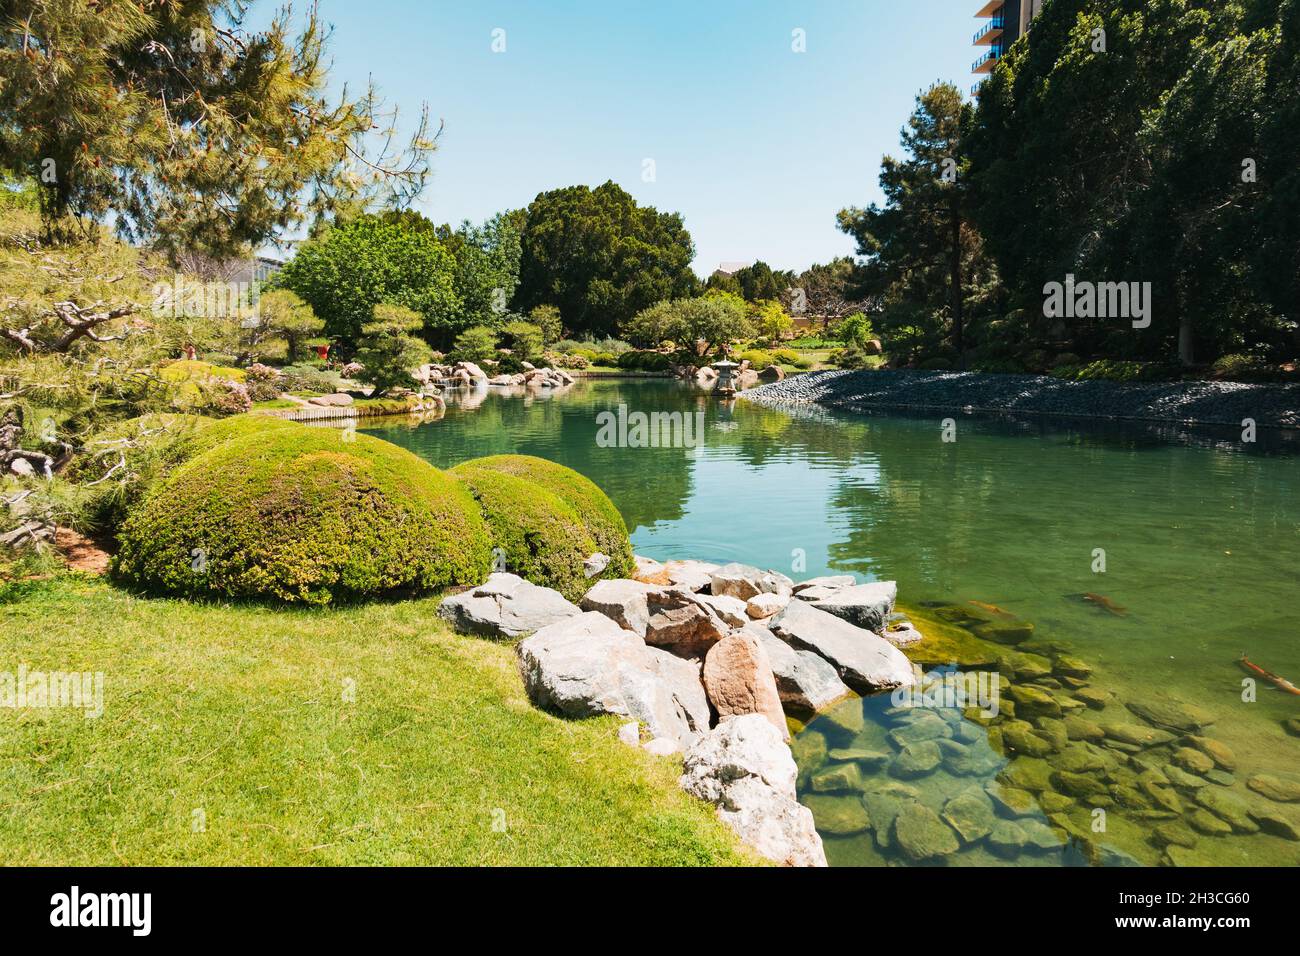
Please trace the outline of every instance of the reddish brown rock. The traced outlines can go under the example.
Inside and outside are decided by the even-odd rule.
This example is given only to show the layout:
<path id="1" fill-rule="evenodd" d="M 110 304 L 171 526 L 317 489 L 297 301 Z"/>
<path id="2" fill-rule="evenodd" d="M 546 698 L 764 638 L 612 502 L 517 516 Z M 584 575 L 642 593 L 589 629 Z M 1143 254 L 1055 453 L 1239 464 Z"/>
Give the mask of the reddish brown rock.
<path id="1" fill-rule="evenodd" d="M 759 640 L 753 634 L 738 632 L 719 641 L 708 652 L 704 662 L 703 679 L 708 698 L 721 719 L 749 714 L 762 714 L 781 732 L 783 739 L 789 740 L 789 734 L 771 665 L 766 652 Z"/>

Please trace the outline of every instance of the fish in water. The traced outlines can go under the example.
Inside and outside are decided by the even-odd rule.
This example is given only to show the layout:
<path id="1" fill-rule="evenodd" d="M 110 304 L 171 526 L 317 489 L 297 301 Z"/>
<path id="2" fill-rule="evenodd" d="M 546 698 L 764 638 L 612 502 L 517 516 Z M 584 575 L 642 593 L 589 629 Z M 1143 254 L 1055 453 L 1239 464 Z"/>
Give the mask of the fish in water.
<path id="1" fill-rule="evenodd" d="M 1300 696 L 1300 689 L 1287 680 L 1250 661 L 1244 652 L 1238 662 L 1248 671 L 1262 677 L 1281 689 L 1294 695 Z"/>
<path id="2" fill-rule="evenodd" d="M 1012 617 L 1012 614 L 996 605 L 974 600 L 967 602 L 976 607 L 991 613 L 1007 617 Z"/>
<path id="3" fill-rule="evenodd" d="M 1118 605 L 1112 600 L 1106 596 L 1090 592 L 1075 596 L 1090 604 L 1115 616 L 1126 616 L 1127 612 L 1126 608 Z"/>

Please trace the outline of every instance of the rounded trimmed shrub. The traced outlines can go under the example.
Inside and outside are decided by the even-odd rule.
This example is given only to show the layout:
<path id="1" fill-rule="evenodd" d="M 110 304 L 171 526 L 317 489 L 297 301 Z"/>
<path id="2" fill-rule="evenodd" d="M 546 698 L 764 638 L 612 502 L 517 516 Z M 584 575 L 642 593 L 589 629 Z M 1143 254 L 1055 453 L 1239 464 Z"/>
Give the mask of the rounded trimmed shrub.
<path id="1" fill-rule="evenodd" d="M 228 440 L 195 456 L 155 490 L 130 515 L 121 530 L 114 571 L 121 579 L 144 589 L 191 596 L 212 596 L 316 604 L 479 583 L 488 575 L 491 558 L 489 537 L 477 504 L 462 485 L 410 453 L 370 436 L 356 436 L 345 443 L 339 433 L 280 421 L 276 425 Z M 217 438 L 205 429 L 203 438 Z"/>
<path id="2" fill-rule="evenodd" d="M 577 511 L 561 497 L 526 478 L 482 466 L 476 461 L 468 461 L 447 472 L 465 484 L 480 505 L 494 548 L 500 548 L 506 569 L 534 583 L 555 589 L 576 603 L 594 582 L 585 575 L 583 561 L 599 549 Z"/>
<path id="3" fill-rule="evenodd" d="M 500 455 L 474 459 L 459 466 L 455 470 L 491 471 L 524 479 L 535 488 L 553 494 L 573 510 L 598 551 L 610 557 L 610 565 L 599 577 L 617 577 L 629 575 L 633 569 L 632 549 L 626 527 L 619 511 L 605 493 L 586 477 L 569 468 L 541 458 L 519 455 Z"/>

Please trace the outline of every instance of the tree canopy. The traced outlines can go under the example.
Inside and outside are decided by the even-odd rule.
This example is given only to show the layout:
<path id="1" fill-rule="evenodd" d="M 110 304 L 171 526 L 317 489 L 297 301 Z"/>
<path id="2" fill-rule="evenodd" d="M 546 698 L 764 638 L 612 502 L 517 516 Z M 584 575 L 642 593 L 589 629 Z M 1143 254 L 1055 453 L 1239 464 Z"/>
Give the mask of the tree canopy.
<path id="1" fill-rule="evenodd" d="M 1068 340 L 1077 352 L 1166 359 L 1179 355 L 1183 361 L 1282 342 L 1300 315 L 1300 176 L 1300 69 L 1300 3 L 1292 0 L 1056 0 L 1045 6 L 1030 35 L 1016 42 L 982 89 L 970 141 L 977 220 L 1025 328 L 1040 339 Z M 1043 318 L 1043 285 L 1070 275 L 1080 280 L 1152 283 L 1152 323 L 1145 330 L 1105 317 L 1073 319 L 1069 326 Z"/>
<path id="2" fill-rule="evenodd" d="M 326 96 L 325 31 L 312 7 L 298 30 L 286 8 L 260 33 L 244 29 L 247 5 L 220 0 L 119 0 L 103 3 L 15 0 L 5 5 L 0 54 L 0 169 L 37 180 L 47 242 L 94 235 L 88 224 L 104 221 L 110 212 L 120 234 L 174 252 L 197 249 L 222 258 L 238 254 L 286 228 L 342 208 L 354 209 L 379 196 L 398 202 L 420 193 L 434 145 L 423 117 L 406 150 L 393 150 L 391 138 L 383 139 L 375 153 L 371 130 L 392 123 L 379 120 L 383 108 L 372 91 L 357 99 L 344 92 L 334 103 Z"/>
<path id="3" fill-rule="evenodd" d="M 698 289 L 698 281 L 690 269 L 695 249 L 680 215 L 638 205 L 632 196 L 611 181 L 598 187 L 574 186 L 542 193 L 528 206 L 523 233 L 519 286 L 514 303 L 522 312 L 544 304 L 559 308 L 565 327 L 574 335 L 608 335 L 640 311 L 661 300 L 689 296 Z"/>
<path id="4" fill-rule="evenodd" d="M 456 262 L 431 230 L 415 229 L 404 223 L 375 215 L 364 215 L 326 230 L 318 237 L 304 242 L 295 256 L 276 277 L 276 284 L 297 293 L 325 323 L 325 334 L 354 346 L 378 304 L 403 306 L 421 315 L 425 330 L 451 327 L 462 306 L 455 290 Z"/>

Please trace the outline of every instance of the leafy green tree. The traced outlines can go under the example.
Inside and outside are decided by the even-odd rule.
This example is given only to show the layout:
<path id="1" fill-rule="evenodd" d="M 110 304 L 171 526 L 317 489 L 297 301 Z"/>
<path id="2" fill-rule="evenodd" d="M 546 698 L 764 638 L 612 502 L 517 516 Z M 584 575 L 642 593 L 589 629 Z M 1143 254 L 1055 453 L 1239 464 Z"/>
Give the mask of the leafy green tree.
<path id="1" fill-rule="evenodd" d="M 966 278 L 979 254 L 979 242 L 968 220 L 967 159 L 964 152 L 963 127 L 970 122 L 971 109 L 955 86 L 939 83 L 918 96 L 915 108 L 901 136 L 906 158 L 883 157 L 879 182 L 886 199 L 885 205 L 844 209 L 839 214 L 839 227 L 857 240 L 858 254 L 866 258 L 863 267 L 864 291 L 906 307 L 924 306 L 933 317 L 937 333 L 950 335 L 952 347 L 960 357 L 965 348 Z"/>
<path id="2" fill-rule="evenodd" d="M 364 215 L 326 230 L 323 234 L 304 243 L 276 277 L 276 284 L 295 292 L 324 321 L 326 334 L 349 347 L 362 335 L 362 326 L 371 320 L 376 304 L 402 305 L 422 315 L 425 330 L 442 330 L 452 323 L 462 305 L 454 289 L 456 263 L 431 231 L 412 228 L 407 224 L 371 215 Z"/>
<path id="3" fill-rule="evenodd" d="M 461 331 L 455 339 L 452 354 L 457 360 L 481 363 L 494 358 L 497 353 L 496 349 L 497 333 L 491 326 L 474 326 Z"/>
<path id="4" fill-rule="evenodd" d="M 533 308 L 528 314 L 529 320 L 542 330 L 544 345 L 549 346 L 562 339 L 564 332 L 560 310 L 550 305 L 540 305 Z"/>
<path id="5" fill-rule="evenodd" d="M 535 360 L 542 355 L 544 344 L 543 332 L 539 326 L 525 321 L 517 320 L 506 323 L 501 330 L 506 342 L 516 358 L 526 361 Z"/>
<path id="6" fill-rule="evenodd" d="M 646 345 L 656 345 L 670 339 L 680 348 L 688 350 L 699 356 L 713 355 L 736 340 L 752 335 L 753 329 L 744 300 L 735 294 L 714 292 L 700 297 L 661 302 L 637 314 L 623 329 L 628 338 Z"/>
<path id="7" fill-rule="evenodd" d="M 581 185 L 542 193 L 528 206 L 516 306 L 524 311 L 548 303 L 559 308 L 572 335 L 608 335 L 639 312 L 657 301 L 694 294 L 700 284 L 689 268 L 695 249 L 680 215 L 639 206 L 631 195 L 610 181 L 593 190 Z"/>
<path id="8" fill-rule="evenodd" d="M 872 323 L 865 314 L 858 312 L 844 318 L 834 326 L 834 331 L 839 340 L 848 345 L 856 346 L 860 348 L 875 336 Z"/>
<path id="9" fill-rule="evenodd" d="M 374 386 L 376 392 L 383 393 L 400 386 L 408 387 L 413 383 L 411 372 L 431 359 L 431 349 L 418 335 L 423 329 L 423 317 L 418 313 L 404 306 L 381 303 L 374 307 L 371 320 L 362 326 L 362 335 L 356 357 L 364 369 L 362 380 Z"/>
<path id="10" fill-rule="evenodd" d="M 286 289 L 275 289 L 263 293 L 258 300 L 255 317 L 243 330 L 243 344 L 248 357 L 262 357 L 269 354 L 267 346 L 274 343 L 283 344 L 282 357 L 291 365 L 301 356 L 303 348 L 324 331 L 324 322 L 316 316 L 312 308 L 294 293 Z"/>
<path id="11" fill-rule="evenodd" d="M 1296 350 L 1289 333 L 1300 311 L 1300 228 L 1293 212 L 1300 197 L 1297 67 L 1300 7 L 1296 0 L 1055 0 L 1045 6 L 1030 35 L 1015 44 L 983 88 L 969 140 L 976 217 L 1006 285 L 1009 310 L 1022 337 L 1067 342 L 1075 353 L 1194 361 L 1202 355 L 1257 348 Z M 1135 331 L 1125 317 L 1078 317 L 1066 322 L 1043 318 L 1043 284 L 1074 274 L 1079 281 L 1152 283 L 1151 326 Z"/>
<path id="12" fill-rule="evenodd" d="M 753 319 L 754 328 L 762 337 L 771 342 L 777 342 L 786 336 L 794 326 L 794 321 L 779 301 L 771 300 L 764 300 L 757 303 L 757 307 Z"/>
<path id="13" fill-rule="evenodd" d="M 325 31 L 313 6 L 298 30 L 286 9 L 258 33 L 245 28 L 246 5 L 220 0 L 180 2 L 13 0 L 5 5 L 0 43 L 0 169 L 37 179 L 47 242 L 91 234 L 86 224 L 114 214 L 116 229 L 128 239 L 150 241 L 170 252 L 199 249 L 224 258 L 314 216 L 379 195 L 407 200 L 422 189 L 434 143 L 427 135 L 427 116 L 420 121 L 406 151 L 393 151 L 391 138 L 374 153 L 368 145 L 382 108 L 372 91 L 358 99 L 326 100 Z"/>

